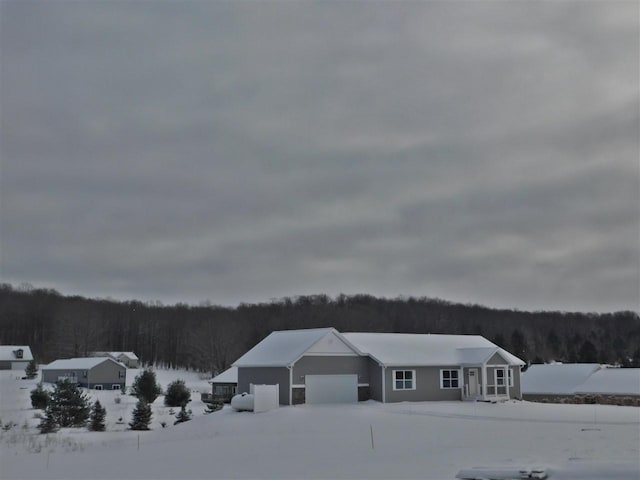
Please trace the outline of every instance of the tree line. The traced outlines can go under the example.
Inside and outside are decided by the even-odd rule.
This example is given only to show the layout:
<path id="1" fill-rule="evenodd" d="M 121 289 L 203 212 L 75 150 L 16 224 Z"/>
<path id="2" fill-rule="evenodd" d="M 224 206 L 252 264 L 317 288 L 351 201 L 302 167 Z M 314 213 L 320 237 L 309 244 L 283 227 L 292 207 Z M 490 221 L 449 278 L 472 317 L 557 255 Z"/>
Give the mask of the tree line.
<path id="1" fill-rule="evenodd" d="M 277 299 L 265 303 L 243 304 L 233 308 L 207 304 L 195 306 L 184 304 L 166 306 L 157 302 L 121 301 L 62 295 L 55 290 L 0 284 L 0 344 L 29 345 L 39 363 L 47 363 L 55 359 L 83 356 L 93 351 L 134 351 L 144 364 L 217 373 L 223 370 L 272 331 L 302 328 L 334 327 L 342 332 L 359 331 L 411 333 L 480 334 L 530 363 L 539 363 L 553 360 L 565 362 L 596 362 L 640 367 L 640 318 L 636 312 L 589 313 L 548 311 L 529 312 L 510 309 L 494 309 L 478 305 L 454 303 L 439 299 L 420 297 L 377 298 L 369 295 L 336 296 L 316 295 Z"/>

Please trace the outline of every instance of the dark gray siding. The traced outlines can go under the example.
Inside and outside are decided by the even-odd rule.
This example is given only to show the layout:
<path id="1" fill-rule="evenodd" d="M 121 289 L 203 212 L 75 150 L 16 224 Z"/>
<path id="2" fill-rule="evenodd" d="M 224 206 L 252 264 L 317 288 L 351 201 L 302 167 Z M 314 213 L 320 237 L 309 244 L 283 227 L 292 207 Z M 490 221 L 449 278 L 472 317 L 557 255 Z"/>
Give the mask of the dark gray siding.
<path id="1" fill-rule="evenodd" d="M 305 375 L 326 375 L 349 374 L 358 374 L 358 384 L 369 383 L 369 378 L 368 357 L 360 356 L 304 356 L 297 361 L 293 368 L 293 384 L 305 385 Z"/>
<path id="2" fill-rule="evenodd" d="M 462 399 L 462 392 L 461 388 L 451 389 L 440 389 L 440 369 L 453 369 L 458 370 L 460 366 L 446 366 L 444 367 L 387 367 L 385 376 L 386 388 L 386 402 L 417 401 L 450 401 Z M 393 390 L 394 381 L 393 376 L 393 370 L 415 370 L 416 374 L 416 390 L 405 390 L 397 391 Z M 462 385 L 462 378 L 460 378 L 460 385 Z"/>
<path id="3" fill-rule="evenodd" d="M 370 399 L 382 402 L 383 398 L 382 397 L 382 367 L 374 360 L 369 358 L 368 362 L 369 374 L 370 395 Z"/>
<path id="4" fill-rule="evenodd" d="M 279 390 L 280 404 L 289 405 L 289 370 L 285 367 L 238 367 L 238 380 L 237 393 L 250 392 L 250 384 L 271 384 L 269 385 L 279 384 Z"/>

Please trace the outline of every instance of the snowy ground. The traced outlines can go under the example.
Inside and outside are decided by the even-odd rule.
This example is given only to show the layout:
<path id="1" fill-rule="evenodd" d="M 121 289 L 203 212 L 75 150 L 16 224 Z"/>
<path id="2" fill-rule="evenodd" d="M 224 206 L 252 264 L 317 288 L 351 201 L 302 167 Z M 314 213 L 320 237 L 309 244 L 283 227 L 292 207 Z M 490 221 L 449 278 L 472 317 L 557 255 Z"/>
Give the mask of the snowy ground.
<path id="1" fill-rule="evenodd" d="M 460 469 L 481 466 L 519 467 L 540 465 L 550 468 L 551 479 L 640 479 L 640 408 L 593 405 L 559 405 L 512 402 L 501 404 L 449 402 L 406 403 L 385 405 L 373 402 L 355 405 L 308 406 L 285 407 L 261 414 L 237 413 L 228 408 L 207 416 L 196 392 L 191 407 L 195 416 L 192 421 L 175 426 L 160 397 L 155 401 L 153 431 L 133 432 L 125 429 L 135 402 L 133 397 L 123 395 L 120 406 L 114 403 L 114 392 L 96 392 L 108 411 L 108 432 L 88 432 L 83 429 L 68 429 L 47 437 L 36 432 L 35 410 L 30 409 L 29 392 L 35 382 L 15 379 L 0 371 L 0 418 L 4 424 L 11 420 L 18 424 L 0 437 L 0 476 L 3 480 L 35 478 L 52 479 L 191 479 L 218 478 L 409 478 L 452 479 Z M 195 374 L 186 372 L 159 372 L 160 383 L 164 386 L 173 379 L 183 378 L 191 388 L 206 390 L 209 386 Z M 124 416 L 125 425 L 115 423 L 118 416 Z M 169 424 L 166 429 L 159 426 L 163 419 Z"/>

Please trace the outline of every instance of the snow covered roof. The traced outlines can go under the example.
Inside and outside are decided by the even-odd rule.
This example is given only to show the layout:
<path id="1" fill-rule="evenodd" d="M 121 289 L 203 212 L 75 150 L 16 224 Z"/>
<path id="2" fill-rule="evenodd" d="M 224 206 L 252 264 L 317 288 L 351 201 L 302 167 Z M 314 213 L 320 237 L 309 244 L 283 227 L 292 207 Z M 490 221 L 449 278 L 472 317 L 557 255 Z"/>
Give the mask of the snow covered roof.
<path id="1" fill-rule="evenodd" d="M 524 365 L 523 361 L 479 335 L 408 334 L 392 333 L 344 333 L 343 336 L 363 353 L 367 353 L 385 366 L 433 366 L 481 364 L 490 359 L 495 353 L 499 353 L 509 365 Z"/>
<path id="2" fill-rule="evenodd" d="M 134 360 L 138 360 L 138 359 L 137 355 L 133 352 L 111 351 L 113 352 L 99 351 L 95 351 L 97 352 L 92 352 L 91 355 L 97 357 L 102 357 L 109 356 L 115 358 L 113 359 L 117 359 L 120 355 L 124 355 L 128 357 L 129 359 Z"/>
<path id="3" fill-rule="evenodd" d="M 0 361 L 29 361 L 33 360 L 32 353 L 29 346 L 2 345 L 0 347 Z M 16 353 L 19 349 L 23 350 L 23 354 L 22 358 L 17 358 Z"/>
<path id="4" fill-rule="evenodd" d="M 318 329 L 310 329 L 278 331 L 273 332 L 236 361 L 232 366 L 241 367 L 269 367 L 290 366 L 297 360 L 310 348 L 328 334 L 332 332 L 341 335 L 334 328 L 320 328 Z"/>
<path id="5" fill-rule="evenodd" d="M 84 357 L 82 358 L 74 358 L 57 360 L 47 365 L 40 366 L 42 370 L 63 370 L 67 369 L 72 370 L 77 370 L 84 369 L 88 370 L 106 361 L 112 362 L 125 369 L 123 365 L 109 357 Z"/>
<path id="6" fill-rule="evenodd" d="M 212 379 L 211 383 L 237 383 L 238 379 L 238 372 L 237 367 L 233 366 L 223 372 Z"/>
<path id="7" fill-rule="evenodd" d="M 523 361 L 481 336 L 475 335 L 445 335 L 378 333 L 340 333 L 332 328 L 279 331 L 273 332 L 234 363 L 234 367 L 265 367 L 290 366 L 315 345 L 330 334 L 337 336 L 349 351 L 359 355 L 369 355 L 385 366 L 475 365 L 484 363 L 497 353 L 502 356 L 508 365 L 524 365 Z"/>
<path id="8" fill-rule="evenodd" d="M 602 368 L 594 373 L 583 383 L 575 389 L 575 393 L 582 394 L 596 394 L 633 395 L 640 396 L 640 368 Z"/>
<path id="9" fill-rule="evenodd" d="M 602 367 L 598 364 L 586 364 L 547 364 L 541 365 L 535 364 L 530 366 L 521 376 L 521 390 L 523 394 L 573 394 L 578 386 L 582 384 L 595 372 Z"/>
<path id="10" fill-rule="evenodd" d="M 137 355 L 133 352 L 109 352 L 111 356 L 115 357 L 116 358 L 120 356 L 120 355 L 124 355 L 130 359 L 132 360 L 136 360 L 138 359 Z"/>

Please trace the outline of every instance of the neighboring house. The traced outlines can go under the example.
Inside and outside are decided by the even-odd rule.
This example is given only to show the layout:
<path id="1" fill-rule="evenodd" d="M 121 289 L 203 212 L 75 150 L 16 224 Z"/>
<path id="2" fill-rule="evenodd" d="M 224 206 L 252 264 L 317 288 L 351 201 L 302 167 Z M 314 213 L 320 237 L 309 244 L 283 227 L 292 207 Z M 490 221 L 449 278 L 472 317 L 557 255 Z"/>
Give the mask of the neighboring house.
<path id="1" fill-rule="evenodd" d="M 211 380 L 213 400 L 220 402 L 229 403 L 232 397 L 236 394 L 238 377 L 238 373 L 237 367 L 231 367 L 215 377 Z"/>
<path id="2" fill-rule="evenodd" d="M 126 367 L 120 363 L 109 357 L 89 357 L 85 358 L 74 358 L 57 360 L 49 364 L 41 366 L 42 376 L 42 382 L 50 383 L 54 383 L 58 381 L 68 380 L 81 386 L 87 388 L 99 390 L 117 390 L 125 388 L 126 378 Z"/>
<path id="3" fill-rule="evenodd" d="M 22 346 L 2 345 L 0 348 L 0 370 L 24 370 L 33 359 L 33 356 L 29 346 Z"/>
<path id="4" fill-rule="evenodd" d="M 134 352 L 93 352 L 89 355 L 92 357 L 109 357 L 123 364 L 128 368 L 139 368 L 139 360 L 137 356 Z"/>
<path id="5" fill-rule="evenodd" d="M 602 368 L 600 364 L 559 364 L 536 364 L 530 365 L 526 371 L 522 373 L 522 379 L 521 384 L 522 396 L 524 400 L 556 402 L 574 396 L 577 387 L 581 385 L 593 374 Z"/>
<path id="6" fill-rule="evenodd" d="M 332 328 L 274 331 L 232 365 L 238 368 L 238 392 L 249 392 L 251 384 L 278 384 L 281 404 L 353 402 L 371 399 L 383 402 L 449 400 L 503 400 L 520 397 L 520 369 L 524 362 L 481 336 L 473 335 L 445 335 L 378 333 L 341 333 Z"/>

